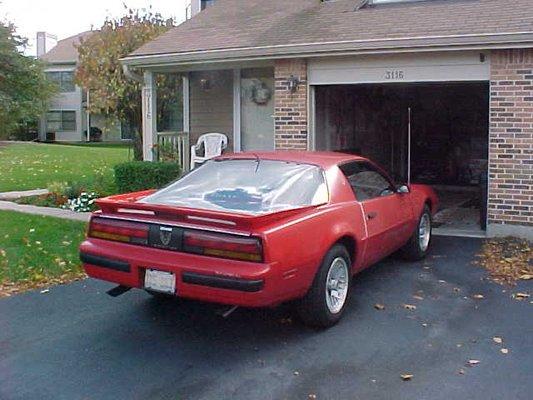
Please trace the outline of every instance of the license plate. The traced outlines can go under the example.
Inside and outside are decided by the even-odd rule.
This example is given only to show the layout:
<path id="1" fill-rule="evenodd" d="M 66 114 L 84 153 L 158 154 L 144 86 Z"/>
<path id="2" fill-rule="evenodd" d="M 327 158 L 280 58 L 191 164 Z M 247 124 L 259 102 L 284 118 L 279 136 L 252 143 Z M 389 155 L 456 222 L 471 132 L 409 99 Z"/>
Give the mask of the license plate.
<path id="1" fill-rule="evenodd" d="M 147 269 L 145 275 L 145 288 L 155 291 L 164 293 L 175 294 L 176 280 L 175 274 L 167 272 L 150 269 Z"/>

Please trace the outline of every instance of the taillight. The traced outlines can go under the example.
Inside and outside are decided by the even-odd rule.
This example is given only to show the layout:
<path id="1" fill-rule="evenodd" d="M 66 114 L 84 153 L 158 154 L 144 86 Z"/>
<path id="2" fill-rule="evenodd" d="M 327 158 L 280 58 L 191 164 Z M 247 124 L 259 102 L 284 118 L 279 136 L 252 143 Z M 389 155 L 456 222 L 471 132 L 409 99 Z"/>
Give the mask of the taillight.
<path id="1" fill-rule="evenodd" d="M 97 217 L 92 219 L 89 228 L 88 236 L 91 237 L 115 241 L 126 242 L 138 244 L 148 244 L 149 229 L 149 225 L 142 223 L 118 220 L 102 218 Z"/>
<path id="2" fill-rule="evenodd" d="M 260 240 L 257 238 L 242 237 L 231 235 L 214 233 L 190 231 L 186 230 L 183 234 L 183 245 L 184 251 L 199 254 L 241 260 L 258 262 L 262 261 L 262 248 Z"/>

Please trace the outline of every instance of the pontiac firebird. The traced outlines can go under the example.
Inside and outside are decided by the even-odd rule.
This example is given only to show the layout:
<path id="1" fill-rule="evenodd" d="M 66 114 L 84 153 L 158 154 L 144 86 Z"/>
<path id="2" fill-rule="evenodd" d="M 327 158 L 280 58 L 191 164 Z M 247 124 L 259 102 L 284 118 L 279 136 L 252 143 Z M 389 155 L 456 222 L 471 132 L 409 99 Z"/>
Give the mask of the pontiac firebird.
<path id="1" fill-rule="evenodd" d="M 367 159 L 353 155 L 329 152 L 272 152 L 229 154 L 209 161 L 163 189 L 112 196 L 97 201 L 100 210 L 92 214 L 86 239 L 80 246 L 80 257 L 88 276 L 118 284 L 118 294 L 131 288 L 143 289 L 156 296 L 174 296 L 234 306 L 268 307 L 291 301 L 305 324 L 321 327 L 331 326 L 341 318 L 345 309 L 353 277 L 359 272 L 389 255 L 398 251 L 411 260 L 422 259 L 430 247 L 432 216 L 438 208 L 438 199 L 431 187 L 415 184 L 398 186 L 383 170 Z"/>

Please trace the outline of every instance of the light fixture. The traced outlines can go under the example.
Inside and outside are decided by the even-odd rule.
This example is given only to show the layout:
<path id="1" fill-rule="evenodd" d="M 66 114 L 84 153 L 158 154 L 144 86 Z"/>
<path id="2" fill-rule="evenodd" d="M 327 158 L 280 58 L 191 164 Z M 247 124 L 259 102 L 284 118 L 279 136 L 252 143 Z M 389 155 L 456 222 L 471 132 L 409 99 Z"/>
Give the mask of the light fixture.
<path id="1" fill-rule="evenodd" d="M 288 79 L 288 87 L 291 93 L 295 93 L 298 89 L 299 84 L 301 83 L 299 78 L 294 76 L 295 75 L 291 75 Z"/>
<path id="2" fill-rule="evenodd" d="M 200 82 L 200 86 L 201 90 L 205 91 L 209 91 L 212 87 L 212 81 L 208 78 L 201 78 L 199 84 Z"/>

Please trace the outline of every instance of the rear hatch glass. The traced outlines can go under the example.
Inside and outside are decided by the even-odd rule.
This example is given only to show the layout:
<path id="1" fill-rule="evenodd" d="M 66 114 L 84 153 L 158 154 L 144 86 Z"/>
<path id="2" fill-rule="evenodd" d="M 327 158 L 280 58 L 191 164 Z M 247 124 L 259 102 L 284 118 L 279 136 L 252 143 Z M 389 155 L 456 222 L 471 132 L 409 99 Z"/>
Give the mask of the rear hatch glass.
<path id="1" fill-rule="evenodd" d="M 165 188 L 141 200 L 141 203 L 169 205 L 210 210 L 227 211 L 256 215 L 327 203 L 328 199 L 328 193 L 323 170 L 314 165 L 272 160 L 248 159 L 226 159 L 222 160 L 211 160 Z"/>

